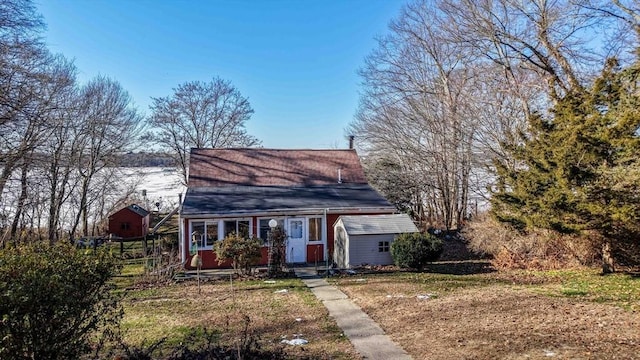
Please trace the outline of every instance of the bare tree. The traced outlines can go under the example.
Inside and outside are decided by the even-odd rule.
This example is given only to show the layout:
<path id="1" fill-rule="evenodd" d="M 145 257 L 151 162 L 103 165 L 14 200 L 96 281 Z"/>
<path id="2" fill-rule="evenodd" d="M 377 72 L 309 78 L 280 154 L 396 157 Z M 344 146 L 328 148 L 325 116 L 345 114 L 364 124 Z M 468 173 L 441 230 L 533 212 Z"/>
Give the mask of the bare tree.
<path id="1" fill-rule="evenodd" d="M 78 144 L 77 163 L 77 170 L 80 180 L 77 197 L 77 212 L 70 232 L 74 235 L 80 225 L 83 235 L 88 235 L 90 227 L 89 220 L 92 205 L 100 196 L 104 188 L 103 184 L 97 184 L 98 175 L 103 169 L 115 166 L 116 156 L 130 149 L 134 143 L 141 130 L 142 118 L 132 104 L 132 100 L 128 93 L 116 81 L 103 77 L 99 77 L 86 84 L 81 90 L 79 100 L 79 112 L 82 121 L 76 137 L 82 141 Z"/>
<path id="2" fill-rule="evenodd" d="M 26 214 L 23 208 L 27 203 L 27 195 L 32 194 L 31 201 L 35 201 L 41 194 L 32 192 L 24 193 L 32 181 L 38 180 L 33 177 L 35 169 L 42 166 L 42 158 L 46 152 L 44 147 L 60 122 L 56 114 L 64 110 L 67 104 L 65 99 L 75 86 L 75 67 L 63 57 L 51 55 L 39 44 L 21 43 L 15 46 L 3 47 L 8 51 L 0 55 L 0 112 L 0 152 L 2 156 L 0 175 L 0 204 L 6 205 L 13 199 L 6 199 L 6 184 L 17 169 L 20 173 L 18 202 L 8 206 L 13 209 L 14 220 L 9 235 L 15 235 L 20 218 Z M 38 207 L 32 202 L 33 210 Z M 52 192 L 52 196 L 56 196 L 58 192 Z M 33 221 L 39 222 L 40 218 Z"/>
<path id="3" fill-rule="evenodd" d="M 26 153 L 32 150 L 40 129 L 30 120 L 38 115 L 39 105 L 38 93 L 39 87 L 44 83 L 41 78 L 46 78 L 45 66 L 50 62 L 50 56 L 37 37 L 44 25 L 41 19 L 35 12 L 34 4 L 30 1 L 14 1 L 9 0 L 0 2 L 0 152 L 2 156 L 0 178 L 0 205 L 4 188 L 14 169 L 20 166 L 21 157 Z"/>
<path id="4" fill-rule="evenodd" d="M 77 185 L 76 165 L 80 160 L 78 156 L 83 140 L 78 131 L 82 126 L 81 121 L 82 117 L 78 110 L 78 96 L 77 87 L 74 83 L 73 86 L 58 94 L 60 105 L 50 116 L 51 131 L 44 144 L 42 152 L 43 162 L 40 166 L 42 170 L 45 186 L 44 192 L 48 194 L 47 209 L 48 207 L 47 220 L 48 238 L 50 242 L 55 242 L 58 238 L 59 234 L 58 230 L 61 225 L 63 207 L 68 201 Z"/>
<path id="5" fill-rule="evenodd" d="M 4 0 L 0 2 L 0 37 L 4 43 L 9 38 L 33 39 L 44 27 L 44 23 L 41 16 L 36 13 L 34 3 L 29 0 Z"/>
<path id="6" fill-rule="evenodd" d="M 468 83 L 473 79 L 466 65 L 471 59 L 463 47 L 446 41 L 446 34 L 442 32 L 442 14 L 436 11 L 426 3 L 417 3 L 406 6 L 399 19 L 390 24 L 391 34 L 387 37 L 379 40 L 379 46 L 367 59 L 365 67 L 361 72 L 365 87 L 365 93 L 361 101 L 361 106 L 351 129 L 368 155 L 392 161 L 406 170 L 404 176 L 412 177 L 421 189 L 416 202 L 422 204 L 414 210 L 418 218 L 448 228 L 457 228 L 466 216 L 469 196 L 469 178 L 473 156 L 471 145 L 476 126 L 474 119 L 466 117 L 465 105 Z"/>
<path id="7" fill-rule="evenodd" d="M 379 39 L 377 47 L 367 59 L 361 72 L 363 88 L 359 110 L 349 129 L 372 164 L 390 163 L 401 168 L 421 186 L 422 207 L 426 218 L 448 228 L 459 226 L 468 212 L 470 196 L 480 198 L 488 196 L 486 188 L 491 184 L 493 160 L 510 167 L 518 166 L 509 151 L 527 131 L 527 121 L 534 114 L 552 118 L 548 110 L 553 103 L 569 92 L 582 90 L 599 70 L 607 56 L 621 54 L 632 49 L 626 41 L 612 40 L 638 24 L 638 0 L 584 0 L 524 0 L 419 0 L 405 6 L 399 17 L 390 24 L 388 36 Z"/>
<path id="8" fill-rule="evenodd" d="M 105 216 L 104 212 L 119 195 L 112 191 L 119 182 L 114 162 L 115 156 L 130 149 L 140 130 L 142 121 L 129 96 L 116 81 L 99 77 L 80 89 L 75 80 L 75 66 L 60 55 L 52 55 L 38 37 L 45 24 L 30 0 L 2 0 L 0 5 L 0 225 L 5 230 L 2 240 L 8 235 L 17 240 L 25 238 L 24 233 L 39 238 L 47 235 L 50 241 L 56 241 L 60 227 L 69 226 L 73 235 L 80 225 L 84 234 L 95 229 L 96 218 Z"/>
<path id="9" fill-rule="evenodd" d="M 259 145 L 260 141 L 246 132 L 245 124 L 250 118 L 253 111 L 247 98 L 243 97 L 240 93 L 230 82 L 217 78 L 207 83 L 198 81 L 183 83 L 176 88 L 171 96 L 153 99 L 153 103 L 151 107 L 152 113 L 149 119 L 149 124 L 153 129 L 149 135 L 150 139 L 162 147 L 170 149 L 177 166 L 180 170 L 186 183 L 188 176 L 188 157 L 191 148 L 249 147 Z"/>

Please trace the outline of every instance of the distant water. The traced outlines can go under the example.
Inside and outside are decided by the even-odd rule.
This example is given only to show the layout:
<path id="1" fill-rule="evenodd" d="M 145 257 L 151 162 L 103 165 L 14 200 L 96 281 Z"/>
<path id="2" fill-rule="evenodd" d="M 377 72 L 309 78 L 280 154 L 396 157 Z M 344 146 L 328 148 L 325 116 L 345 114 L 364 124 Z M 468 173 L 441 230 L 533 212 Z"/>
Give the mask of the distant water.
<path id="1" fill-rule="evenodd" d="M 144 200 L 148 203 L 139 205 L 147 206 L 147 210 L 157 210 L 156 203 L 160 203 L 160 211 L 169 211 L 178 205 L 179 198 L 179 194 L 185 194 L 186 188 L 181 181 L 181 176 L 176 168 L 160 167 L 134 167 L 130 168 L 123 168 L 122 171 L 125 179 L 130 179 L 134 184 L 136 188 L 136 197 Z M 143 195 L 146 191 L 146 196 Z"/>

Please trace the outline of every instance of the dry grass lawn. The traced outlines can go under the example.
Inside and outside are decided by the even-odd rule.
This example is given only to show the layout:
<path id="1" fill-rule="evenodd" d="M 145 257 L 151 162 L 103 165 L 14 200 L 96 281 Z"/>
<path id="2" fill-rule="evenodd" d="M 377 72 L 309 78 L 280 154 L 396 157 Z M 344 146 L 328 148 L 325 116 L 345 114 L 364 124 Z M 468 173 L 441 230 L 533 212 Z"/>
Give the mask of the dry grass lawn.
<path id="1" fill-rule="evenodd" d="M 441 265 L 436 269 L 441 273 L 401 273 L 361 275 L 333 280 L 336 284 L 386 331 L 388 335 L 416 359 L 640 359 L 640 278 L 622 274 L 603 277 L 595 270 L 579 270 L 556 272 L 514 272 L 463 274 L 455 269 L 451 271 Z"/>
<path id="2" fill-rule="evenodd" d="M 130 344 L 149 344 L 166 337 L 165 347 L 169 348 L 184 339 L 184 335 L 193 329 L 204 329 L 220 331 L 220 342 L 235 347 L 242 337 L 247 318 L 249 332 L 259 335 L 265 348 L 284 346 L 288 356 L 292 358 L 303 357 L 317 359 L 359 359 L 350 343 L 328 315 L 326 308 L 315 297 L 299 279 L 283 279 L 271 284 L 261 280 L 236 282 L 222 281 L 207 282 L 202 284 L 200 294 L 195 282 L 191 281 L 186 283 L 136 290 L 127 291 L 124 301 L 125 315 L 122 323 L 125 333 L 125 339 Z M 293 339 L 296 334 L 310 342 L 306 345 L 302 346 L 281 345 L 282 338 Z"/>

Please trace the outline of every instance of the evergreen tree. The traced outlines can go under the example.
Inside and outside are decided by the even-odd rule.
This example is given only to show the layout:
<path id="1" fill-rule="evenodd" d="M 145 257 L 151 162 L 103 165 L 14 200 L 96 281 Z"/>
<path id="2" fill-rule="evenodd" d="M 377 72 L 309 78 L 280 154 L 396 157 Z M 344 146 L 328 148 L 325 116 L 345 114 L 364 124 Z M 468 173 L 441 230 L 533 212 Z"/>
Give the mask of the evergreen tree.
<path id="1" fill-rule="evenodd" d="M 638 223 L 640 219 L 640 164 L 638 158 L 640 154 L 640 114 L 637 110 L 640 103 L 638 84 L 640 72 L 640 60 L 625 69 L 619 69 L 617 61 L 609 60 L 600 76 L 589 89 L 576 89 L 558 101 L 552 110 L 552 119 L 545 119 L 539 116 L 532 117 L 528 134 L 523 134 L 521 143 L 511 149 L 517 164 L 496 163 L 499 178 L 492 197 L 493 212 L 498 220 L 511 224 L 522 232 L 532 228 L 544 228 L 564 232 L 578 232 L 588 234 L 593 241 L 602 245 L 603 272 L 608 273 L 614 270 L 611 252 L 619 241 L 637 237 L 640 233 Z"/>

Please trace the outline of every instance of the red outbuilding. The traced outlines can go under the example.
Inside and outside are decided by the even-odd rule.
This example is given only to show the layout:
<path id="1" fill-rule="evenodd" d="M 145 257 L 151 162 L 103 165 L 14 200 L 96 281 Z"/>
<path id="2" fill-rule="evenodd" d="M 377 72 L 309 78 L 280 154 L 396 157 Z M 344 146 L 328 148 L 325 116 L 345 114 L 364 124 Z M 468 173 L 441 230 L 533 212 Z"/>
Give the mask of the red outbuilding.
<path id="1" fill-rule="evenodd" d="M 148 234 L 149 230 L 150 212 L 135 204 L 132 204 L 116 212 L 109 217 L 109 233 L 121 238 L 129 238 L 142 237 Z"/>

